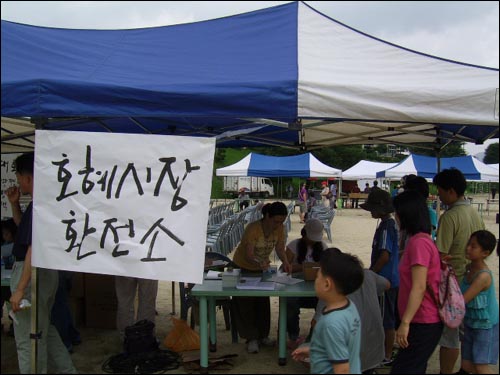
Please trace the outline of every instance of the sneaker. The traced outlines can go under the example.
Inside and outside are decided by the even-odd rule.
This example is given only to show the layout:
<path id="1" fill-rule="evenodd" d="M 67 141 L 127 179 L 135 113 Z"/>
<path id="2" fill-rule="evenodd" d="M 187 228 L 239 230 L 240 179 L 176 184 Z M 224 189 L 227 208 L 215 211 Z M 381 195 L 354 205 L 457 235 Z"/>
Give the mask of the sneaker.
<path id="1" fill-rule="evenodd" d="M 265 338 L 260 340 L 260 344 L 263 346 L 268 347 L 274 347 L 276 344 L 276 340 L 271 339 L 268 337 Z"/>
<path id="2" fill-rule="evenodd" d="M 250 353 L 258 353 L 259 351 L 259 345 L 258 340 L 250 340 L 247 344 L 247 352 Z"/>

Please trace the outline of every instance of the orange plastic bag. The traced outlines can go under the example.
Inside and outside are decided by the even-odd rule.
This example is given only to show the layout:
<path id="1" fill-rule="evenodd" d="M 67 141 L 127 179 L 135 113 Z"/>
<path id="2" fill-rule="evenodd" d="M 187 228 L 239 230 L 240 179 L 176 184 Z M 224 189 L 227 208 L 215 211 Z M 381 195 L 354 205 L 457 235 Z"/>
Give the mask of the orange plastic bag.
<path id="1" fill-rule="evenodd" d="M 176 352 L 181 352 L 185 351 L 198 350 L 200 349 L 200 338 L 198 334 L 192 329 L 188 325 L 186 321 L 172 317 L 171 319 L 174 326 L 167 336 L 165 338 L 163 343 L 165 347 Z"/>

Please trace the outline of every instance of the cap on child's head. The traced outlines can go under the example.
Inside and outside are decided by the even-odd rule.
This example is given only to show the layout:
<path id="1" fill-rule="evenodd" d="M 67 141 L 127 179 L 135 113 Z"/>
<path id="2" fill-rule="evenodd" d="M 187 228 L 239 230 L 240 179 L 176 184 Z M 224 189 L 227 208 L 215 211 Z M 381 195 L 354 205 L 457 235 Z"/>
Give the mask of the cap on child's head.
<path id="1" fill-rule="evenodd" d="M 383 215 L 388 214 L 394 212 L 394 209 L 392 204 L 392 200 L 390 194 L 384 190 L 377 189 L 370 192 L 370 193 L 366 202 L 360 205 L 363 209 L 371 212 L 375 212 Z"/>
<path id="2" fill-rule="evenodd" d="M 323 237 L 323 225 L 321 221 L 317 219 L 312 218 L 307 221 L 304 227 L 305 233 L 306 231 L 306 237 L 310 240 L 316 242 L 318 242 L 322 241 Z"/>

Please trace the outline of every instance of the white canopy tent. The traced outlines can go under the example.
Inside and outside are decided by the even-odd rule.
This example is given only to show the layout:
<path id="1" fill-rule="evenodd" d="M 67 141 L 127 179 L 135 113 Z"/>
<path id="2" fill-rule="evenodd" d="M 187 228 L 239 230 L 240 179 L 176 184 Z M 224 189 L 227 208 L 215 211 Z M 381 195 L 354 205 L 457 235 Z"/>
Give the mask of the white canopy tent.
<path id="1" fill-rule="evenodd" d="M 369 161 L 365 160 L 362 160 L 347 170 L 342 172 L 342 178 L 345 180 L 361 180 L 376 179 L 376 173 L 379 171 L 388 169 L 396 165 L 398 163 L 386 163 Z"/>

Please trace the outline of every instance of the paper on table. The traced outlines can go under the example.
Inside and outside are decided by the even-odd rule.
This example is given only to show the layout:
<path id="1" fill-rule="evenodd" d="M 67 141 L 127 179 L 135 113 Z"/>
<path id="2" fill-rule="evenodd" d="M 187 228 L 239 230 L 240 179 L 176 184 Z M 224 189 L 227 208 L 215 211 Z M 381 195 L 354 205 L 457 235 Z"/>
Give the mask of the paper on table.
<path id="1" fill-rule="evenodd" d="M 268 280 L 275 282 L 288 285 L 293 285 L 304 281 L 304 280 L 285 275 L 276 275 L 272 277 Z"/>
<path id="2" fill-rule="evenodd" d="M 273 282 L 263 282 L 260 277 L 242 277 L 236 286 L 237 289 L 246 290 L 274 290 L 275 288 L 275 283 Z"/>

